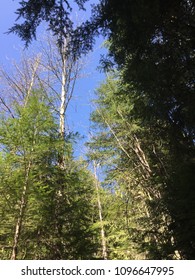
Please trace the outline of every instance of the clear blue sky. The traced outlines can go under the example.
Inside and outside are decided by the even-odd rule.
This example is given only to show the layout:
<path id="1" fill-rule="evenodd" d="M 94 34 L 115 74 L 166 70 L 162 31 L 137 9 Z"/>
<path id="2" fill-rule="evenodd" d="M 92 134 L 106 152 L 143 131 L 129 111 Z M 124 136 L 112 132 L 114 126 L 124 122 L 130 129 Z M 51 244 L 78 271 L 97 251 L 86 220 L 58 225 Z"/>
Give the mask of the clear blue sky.
<path id="1" fill-rule="evenodd" d="M 72 101 L 69 106 L 68 113 L 67 111 L 68 124 L 71 130 L 75 132 L 78 131 L 81 135 L 85 136 L 84 140 L 77 145 L 75 153 L 77 156 L 83 152 L 83 148 L 82 143 L 87 140 L 89 133 L 89 124 L 90 126 L 89 116 L 92 109 L 90 99 L 94 98 L 94 91 L 102 81 L 105 76 L 96 69 L 99 64 L 100 54 L 106 51 L 101 48 L 102 43 L 102 39 L 98 39 L 93 52 L 85 58 L 87 67 L 83 70 L 87 74 L 85 78 L 80 78 L 77 82 L 74 94 Z M 20 51 L 24 44 L 16 35 L 12 34 L 5 34 L 8 30 L 13 25 L 15 20 L 17 16 L 15 12 L 18 6 L 18 0 L 3 0 L 0 11 L 0 64 L 8 65 L 7 64 L 11 63 L 8 61 L 14 59 L 19 60 Z M 91 3 L 97 3 L 99 0 L 90 0 L 87 6 Z M 81 14 L 80 17 L 84 17 Z"/>
<path id="2" fill-rule="evenodd" d="M 9 28 L 13 25 L 16 18 L 16 14 L 14 14 L 18 6 L 18 1 L 8 0 L 3 0 L 1 4 L 0 15 L 0 63 L 5 62 L 5 58 L 8 57 L 17 58 L 18 56 L 18 52 L 16 48 L 23 45 L 21 42 L 18 38 L 18 37 L 13 34 L 8 35 L 4 33 L 7 32 Z"/>

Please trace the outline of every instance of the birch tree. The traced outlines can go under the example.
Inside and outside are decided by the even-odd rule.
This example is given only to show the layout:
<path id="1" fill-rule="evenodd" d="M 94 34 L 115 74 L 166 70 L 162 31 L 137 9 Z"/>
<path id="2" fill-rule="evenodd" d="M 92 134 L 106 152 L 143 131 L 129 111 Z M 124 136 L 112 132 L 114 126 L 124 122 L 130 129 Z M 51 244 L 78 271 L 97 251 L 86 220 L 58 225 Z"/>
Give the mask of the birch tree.
<path id="1" fill-rule="evenodd" d="M 67 107 L 72 97 L 75 84 L 80 68 L 79 64 L 67 56 L 65 42 L 61 50 L 49 40 L 47 45 L 37 54 L 24 59 L 20 64 L 14 63 L 11 74 L 2 67 L 1 74 L 2 86 L 0 96 L 1 106 L 4 112 L 0 123 L 4 124 L 2 131 L 8 130 L 12 136 L 17 142 L 9 143 L 7 152 L 2 154 L 1 173 L 7 157 L 14 156 L 16 162 L 10 161 L 10 165 L 6 167 L 9 171 L 2 178 L 1 184 L 2 190 L 2 214 L 9 208 L 8 215 L 4 215 L 4 220 L 9 224 L 6 232 L 3 228 L 3 221 L 0 229 L 5 239 L 0 246 L 3 258 L 20 259 L 40 259 L 44 258 L 57 259 L 91 258 L 95 256 L 96 248 L 94 241 L 96 234 L 92 227 L 93 221 L 93 203 L 94 183 L 93 178 L 82 162 L 77 162 L 73 160 L 72 138 L 69 134 L 65 120 Z M 36 104 L 33 111 L 29 109 L 32 105 L 32 101 L 35 92 L 38 94 Z M 3 141 L 7 141 L 7 135 L 1 143 L 3 151 L 5 145 Z M 11 186 L 11 190 L 6 193 L 6 184 Z M 17 129 L 8 124 L 12 122 L 17 125 Z M 17 164 L 14 175 L 10 172 Z M 14 146 L 11 155 L 9 145 Z M 39 107 L 39 103 L 43 105 L 43 112 Z M 17 192 L 16 199 L 14 199 L 14 192 Z M 21 180 L 15 178 L 22 175 Z M 48 122 L 52 117 L 53 123 Z M 19 151 L 17 146 L 22 147 Z M 22 135 L 18 134 L 19 129 Z M 22 166 L 18 162 L 23 162 Z M 82 235 L 82 243 L 80 239 Z"/>
<path id="2" fill-rule="evenodd" d="M 99 216 L 100 228 L 101 236 L 102 254 L 102 258 L 105 260 L 107 260 L 108 256 L 106 240 L 106 238 L 104 226 L 103 214 L 102 209 L 102 205 L 100 195 L 100 184 L 99 179 L 97 173 L 97 164 L 94 159 L 93 162 L 93 168 L 95 180 L 95 184 L 96 192 L 97 201 Z"/>
<path id="3" fill-rule="evenodd" d="M 59 134 L 62 140 L 65 141 L 65 137 L 67 137 L 69 133 L 68 124 L 66 123 L 67 117 L 66 113 L 70 102 L 73 96 L 75 85 L 77 81 L 81 75 L 81 71 L 83 64 L 81 60 L 75 60 L 74 54 L 71 54 L 68 49 L 69 45 L 69 39 L 65 37 L 63 39 L 63 43 L 59 46 L 57 43 L 57 39 L 47 36 L 44 41 L 40 41 L 40 48 L 42 55 L 41 66 L 42 70 L 42 74 L 38 78 L 41 85 L 45 90 L 48 94 L 50 104 L 56 113 L 58 117 L 59 123 Z M 59 164 L 63 169 L 65 166 L 65 159 L 62 154 L 59 157 Z"/>

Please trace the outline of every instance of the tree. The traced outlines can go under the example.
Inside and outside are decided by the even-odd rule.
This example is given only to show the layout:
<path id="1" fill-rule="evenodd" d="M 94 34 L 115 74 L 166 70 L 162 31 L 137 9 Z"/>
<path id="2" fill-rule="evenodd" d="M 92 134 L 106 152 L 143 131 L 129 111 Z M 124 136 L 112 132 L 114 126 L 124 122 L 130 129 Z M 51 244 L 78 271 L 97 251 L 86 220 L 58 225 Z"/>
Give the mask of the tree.
<path id="1" fill-rule="evenodd" d="M 18 259 L 79 259 L 92 258 L 96 251 L 96 247 L 93 240 L 96 234 L 92 227 L 93 223 L 93 177 L 86 169 L 83 163 L 73 161 L 71 153 L 72 150 L 70 141 L 66 140 L 66 155 L 67 167 L 66 171 L 62 170 L 58 164 L 58 157 L 59 151 L 62 147 L 62 140 L 58 137 L 57 124 L 55 123 L 48 106 L 40 99 L 43 94 L 35 92 L 31 94 L 25 107 L 17 105 L 17 115 L 13 118 L 2 119 L 0 132 L 1 154 L 1 164 L 0 166 L 1 178 L 0 184 L 1 188 L 1 206 L 0 211 L 2 216 L 0 229 L 1 231 L 1 242 L 2 258 Z M 60 186 L 60 194 L 57 193 L 59 189 L 58 183 Z"/>
<path id="2" fill-rule="evenodd" d="M 185 1 L 177 0 L 171 2 L 171 6 L 168 1 L 151 1 L 149 6 L 146 0 L 135 4 L 134 1 L 124 1 L 122 6 L 117 2 L 107 1 L 101 12 L 106 13 L 106 17 L 110 31 L 109 35 L 110 47 L 110 55 L 113 56 L 118 65 L 123 68 L 125 79 L 132 82 L 149 96 L 150 106 L 155 110 L 155 104 L 158 111 L 154 113 L 176 124 L 183 130 L 188 129 L 189 133 L 193 135 L 194 112 L 191 106 L 194 102 L 194 98 L 192 94 L 193 90 L 194 40 L 194 27 L 194 5 L 193 1 Z"/>
<path id="3" fill-rule="evenodd" d="M 138 100 L 138 94 L 133 85 L 124 84 L 115 74 L 114 76 L 108 77 L 106 82 L 101 85 L 97 92 L 98 98 L 96 101 L 97 106 L 92 115 L 92 119 L 95 123 L 96 133 L 90 144 L 92 151 L 95 149 L 96 153 L 91 152 L 90 156 L 94 159 L 98 160 L 106 169 L 107 178 L 104 184 L 113 189 L 112 196 L 116 200 L 120 207 L 115 218 L 112 217 L 110 222 L 117 221 L 120 216 L 119 225 L 128 238 L 123 244 L 128 244 L 131 250 L 127 250 L 132 258 L 142 257 L 140 258 L 165 259 L 180 258 L 179 252 L 179 248 L 175 243 L 175 237 L 173 231 L 170 230 L 173 220 L 167 204 L 167 194 L 166 190 L 169 182 L 169 171 L 171 170 L 172 158 L 166 132 L 161 133 L 162 126 L 160 118 L 159 120 L 160 126 L 155 123 L 147 122 L 143 124 L 142 119 L 138 113 L 135 104 Z M 108 240 L 112 235 L 107 228 L 106 234 Z M 140 105 L 143 109 L 143 99 Z"/>
<path id="4" fill-rule="evenodd" d="M 123 82 L 128 83 L 133 85 L 137 92 L 137 97 L 133 102 L 136 114 L 139 116 L 142 122 L 141 126 L 149 125 L 154 127 L 156 131 L 156 135 L 160 135 L 167 145 L 167 155 L 165 158 L 167 175 L 166 178 L 166 187 L 162 191 L 163 195 L 162 200 L 166 206 L 172 218 L 172 225 L 170 225 L 170 230 L 174 237 L 174 242 L 175 246 L 180 253 L 181 258 L 194 259 L 194 247 L 195 231 L 191 229 L 194 228 L 194 210 L 190 207 L 186 207 L 186 205 L 193 205 L 195 200 L 195 193 L 191 183 L 194 181 L 194 176 L 191 171 L 194 167 L 194 125 L 195 119 L 194 106 L 195 102 L 194 95 L 194 66 L 195 62 L 194 49 L 194 13 L 195 9 L 193 1 L 178 0 L 172 1 L 154 1 L 146 1 L 123 1 L 123 4 L 116 1 L 101 1 L 95 17 L 102 16 L 102 27 L 107 31 L 110 47 L 110 56 L 122 71 Z M 131 91 L 128 91 L 129 96 L 132 96 Z"/>
<path id="5" fill-rule="evenodd" d="M 96 162 L 94 160 L 93 163 L 94 175 L 95 181 L 95 185 L 97 200 L 98 209 L 99 215 L 99 219 L 101 235 L 102 254 L 102 258 L 105 260 L 106 260 L 108 255 L 107 248 L 105 232 L 104 225 L 102 209 L 102 206 L 100 194 L 100 184 L 98 178 L 97 171 L 97 167 L 98 167 Z"/>
<path id="6" fill-rule="evenodd" d="M 58 36 L 60 34 L 59 39 L 59 44 L 63 43 L 64 39 L 69 37 L 73 30 L 73 23 L 70 17 L 70 12 L 72 11 L 72 7 L 69 1 L 64 0 L 60 0 L 42 1 L 36 0 L 24 1 L 24 0 L 20 2 L 20 8 L 17 9 L 16 13 L 18 16 L 17 20 L 23 17 L 24 22 L 20 24 L 15 24 L 9 31 L 16 33 L 21 39 L 25 41 L 27 45 L 32 41 L 32 39 L 36 38 L 36 30 L 37 28 L 43 20 L 49 24 L 49 28 L 53 33 L 54 36 Z M 80 9 L 84 9 L 84 4 L 88 0 L 74 0 Z"/>
<path id="7" fill-rule="evenodd" d="M 11 256 L 11 259 L 16 259 L 22 230 L 25 223 L 27 205 L 29 211 L 33 211 L 35 209 L 30 209 L 37 194 L 37 192 L 42 191 L 37 186 L 33 188 L 33 182 L 36 177 L 43 175 L 48 167 L 48 163 L 52 160 L 53 154 L 55 150 L 54 134 L 55 126 L 47 108 L 35 95 L 30 97 L 25 107 L 16 106 L 17 116 L 13 118 L 9 118 L 2 121 L 1 128 L 2 163 L 7 171 L 9 170 L 10 173 L 5 172 L 1 178 L 1 190 L 4 198 L 8 199 L 2 206 L 3 212 L 7 207 L 7 203 L 9 199 L 14 203 L 10 204 L 12 212 L 5 213 L 4 220 L 7 216 L 7 223 L 15 223 L 15 227 L 13 235 L 13 244 Z M 45 188 L 45 194 L 43 191 L 43 195 L 46 195 L 48 186 L 39 186 Z M 37 165 L 40 169 L 40 175 L 36 174 Z M 8 190 L 5 189 L 8 184 L 9 186 Z M 28 226 L 32 226 L 31 222 Z M 14 198 L 14 193 L 17 196 Z M 40 199 L 44 199 L 42 196 Z"/>
<path id="8" fill-rule="evenodd" d="M 66 123 L 67 117 L 66 112 L 69 104 L 73 96 L 74 92 L 75 85 L 80 76 L 81 69 L 83 65 L 81 59 L 75 60 L 74 55 L 70 54 L 70 52 L 67 56 L 68 48 L 68 38 L 64 38 L 64 40 L 61 47 L 58 46 L 56 40 L 49 35 L 39 42 L 41 54 L 40 70 L 37 75 L 37 79 L 40 85 L 44 90 L 47 94 L 50 105 L 52 107 L 59 119 L 59 135 L 64 141 L 69 132 L 68 126 Z M 63 169 L 65 164 L 63 157 L 59 155 L 59 163 Z"/>
<path id="9" fill-rule="evenodd" d="M 57 56 L 55 60 L 51 61 L 51 52 L 47 52 L 48 64 L 43 63 L 41 55 L 25 59 L 19 66 L 15 64 L 16 74 L 12 75 L 1 68 L 1 77 L 7 85 L 2 91 L 1 105 L 5 112 L 1 119 L 1 183 L 1 206 L 2 222 L 0 229 L 2 234 L 1 247 L 2 251 L 1 258 L 24 259 L 82 259 L 95 258 L 97 247 L 95 243 L 96 237 L 96 229 L 93 229 L 95 210 L 93 202 L 94 190 L 94 178 L 86 168 L 86 164 L 82 161 L 73 160 L 73 148 L 74 134 L 60 130 L 62 124 L 65 129 L 64 121 L 65 111 L 72 95 L 75 80 L 78 72 L 72 73 L 73 65 L 66 62 L 66 69 L 60 67 L 62 63 Z M 62 87 L 63 97 L 63 113 L 59 119 L 56 113 L 60 112 L 58 106 L 61 102 L 61 92 L 57 89 Z M 59 156 L 64 160 L 66 169 L 59 162 Z M 65 77 L 65 82 L 61 84 L 62 78 Z M 2 221 L 6 221 L 6 229 Z M 56 93 L 60 97 L 56 99 Z"/>

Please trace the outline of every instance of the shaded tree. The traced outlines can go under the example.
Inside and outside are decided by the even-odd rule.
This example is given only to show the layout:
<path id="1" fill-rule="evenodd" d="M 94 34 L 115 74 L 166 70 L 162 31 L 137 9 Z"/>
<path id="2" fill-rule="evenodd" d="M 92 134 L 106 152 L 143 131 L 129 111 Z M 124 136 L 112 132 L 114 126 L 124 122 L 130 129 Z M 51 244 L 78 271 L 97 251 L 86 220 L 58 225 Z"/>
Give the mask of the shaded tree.
<path id="1" fill-rule="evenodd" d="M 185 258 L 181 253 L 179 244 L 177 242 L 176 235 L 172 227 L 175 223 L 175 218 L 171 209 L 178 206 L 177 202 L 173 203 L 171 192 L 175 189 L 171 189 L 170 180 L 174 175 L 172 167 L 175 163 L 175 159 L 172 153 L 171 145 L 169 141 L 169 132 L 167 129 L 167 123 L 159 118 L 157 122 L 145 120 L 138 114 L 138 103 L 142 109 L 147 108 L 147 102 L 144 108 L 145 99 L 140 100 L 139 94 L 133 85 L 126 84 L 114 75 L 113 77 L 108 77 L 107 81 L 98 89 L 98 98 L 96 101 L 97 107 L 92 115 L 92 119 L 95 123 L 94 127 L 96 132 L 90 144 L 91 148 L 96 150 L 95 156 L 106 169 L 107 178 L 104 185 L 113 187 L 113 193 L 118 193 L 121 198 L 119 214 L 124 217 L 125 223 L 123 227 L 127 232 L 129 239 L 129 244 L 133 244 L 134 250 L 137 246 L 137 257 L 140 251 L 144 254 L 146 258 L 159 259 Z M 180 199 L 179 203 L 185 202 Z"/>
<path id="2" fill-rule="evenodd" d="M 124 81 L 132 83 L 137 90 L 137 99 L 133 101 L 136 113 L 142 120 L 142 125 L 148 124 L 158 127 L 158 132 L 169 145 L 169 156 L 165 159 L 168 175 L 166 179 L 167 186 L 163 200 L 170 212 L 172 219 L 172 224 L 170 228 L 175 239 L 175 245 L 183 258 L 194 259 L 194 240 L 195 236 L 194 225 L 194 210 L 189 205 L 194 205 L 195 194 L 191 182 L 194 182 L 194 176 L 191 171 L 194 167 L 194 125 L 195 121 L 194 106 L 195 102 L 194 95 L 194 47 L 195 43 L 194 38 L 194 21 L 195 17 L 194 13 L 195 9 L 193 1 L 175 1 L 171 2 L 165 1 L 151 1 L 149 5 L 147 1 L 136 2 L 134 1 L 124 1 L 122 6 L 116 1 L 106 1 L 104 6 L 101 11 L 107 21 L 107 26 L 110 31 L 109 35 L 110 45 L 110 54 L 114 59 L 123 71 L 123 77 Z"/>

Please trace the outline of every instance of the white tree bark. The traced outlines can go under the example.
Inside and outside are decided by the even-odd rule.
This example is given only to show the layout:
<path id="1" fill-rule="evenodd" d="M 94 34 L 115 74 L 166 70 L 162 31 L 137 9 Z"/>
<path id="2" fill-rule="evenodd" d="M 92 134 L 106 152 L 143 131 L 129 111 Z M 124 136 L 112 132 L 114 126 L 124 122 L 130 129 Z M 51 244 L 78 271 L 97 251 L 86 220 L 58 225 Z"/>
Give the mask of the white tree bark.
<path id="1" fill-rule="evenodd" d="M 32 163 L 33 162 L 29 161 L 26 171 L 25 178 L 25 180 L 21 197 L 19 211 L 19 215 L 16 224 L 15 228 L 14 239 L 11 256 L 11 260 L 16 260 L 17 258 L 17 252 L 18 244 L 20 237 L 22 226 L 25 210 L 27 203 L 27 195 L 29 176 Z"/>
<path id="2" fill-rule="evenodd" d="M 99 217 L 101 229 L 101 234 L 102 252 L 102 256 L 104 260 L 107 260 L 108 255 L 107 252 L 107 248 L 105 232 L 103 222 L 102 209 L 100 195 L 100 188 L 97 173 L 97 164 L 94 160 L 93 162 L 94 174 L 95 180 L 95 184 L 97 197 L 97 201 L 98 207 Z"/>

